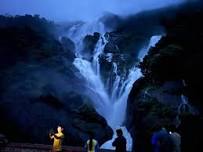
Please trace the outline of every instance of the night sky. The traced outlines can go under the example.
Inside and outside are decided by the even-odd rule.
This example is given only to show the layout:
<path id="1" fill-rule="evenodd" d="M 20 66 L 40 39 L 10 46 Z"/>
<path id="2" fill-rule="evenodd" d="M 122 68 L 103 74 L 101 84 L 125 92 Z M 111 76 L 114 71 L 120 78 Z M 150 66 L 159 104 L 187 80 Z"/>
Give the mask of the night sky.
<path id="1" fill-rule="evenodd" d="M 39 14 L 42 16 L 55 21 L 61 21 L 80 20 L 91 21 L 96 19 L 101 16 L 105 12 L 109 12 L 121 15 L 127 15 L 136 13 L 141 11 L 150 9 L 154 9 L 166 6 L 173 5 L 183 2 L 187 0 L 31 0 L 1 0 L 0 5 L 0 14 L 20 15 L 27 14 Z"/>

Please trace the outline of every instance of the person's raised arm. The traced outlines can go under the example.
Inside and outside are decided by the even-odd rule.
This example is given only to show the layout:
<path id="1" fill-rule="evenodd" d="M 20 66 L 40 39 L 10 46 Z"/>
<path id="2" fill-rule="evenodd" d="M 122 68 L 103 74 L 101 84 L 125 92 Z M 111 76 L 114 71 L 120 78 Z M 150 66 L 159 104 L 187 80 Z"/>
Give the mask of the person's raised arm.
<path id="1" fill-rule="evenodd" d="M 55 136 L 50 133 L 49 135 L 50 139 L 53 139 L 54 137 Z"/>

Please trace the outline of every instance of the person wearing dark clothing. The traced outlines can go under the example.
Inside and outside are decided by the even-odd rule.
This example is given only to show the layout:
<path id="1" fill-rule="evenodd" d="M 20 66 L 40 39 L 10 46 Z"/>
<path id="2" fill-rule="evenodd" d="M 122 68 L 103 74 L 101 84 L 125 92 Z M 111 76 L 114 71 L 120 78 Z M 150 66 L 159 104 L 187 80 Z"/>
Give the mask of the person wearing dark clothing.
<path id="1" fill-rule="evenodd" d="M 117 138 L 113 141 L 112 146 L 113 146 L 117 149 L 114 151 L 119 152 L 126 152 L 126 140 L 124 136 L 123 137 L 123 133 L 121 129 L 117 129 L 116 131 L 117 135 Z"/>
<path id="2" fill-rule="evenodd" d="M 171 131 L 169 133 L 171 138 L 173 142 L 173 146 L 174 146 L 173 152 L 181 152 L 181 136 L 177 131 L 177 129 L 175 125 L 171 125 L 170 128 Z"/>
<path id="3" fill-rule="evenodd" d="M 159 133 L 161 133 L 160 136 L 160 140 L 159 138 L 160 142 L 160 152 L 173 152 L 174 150 L 174 146 L 173 141 L 169 133 L 166 129 L 162 128 L 164 129 Z"/>
<path id="4" fill-rule="evenodd" d="M 183 115 L 181 118 L 181 123 L 179 127 L 178 126 L 178 130 L 181 135 L 181 151 L 186 152 L 202 152 L 203 150 L 203 143 L 202 145 L 203 137 L 203 116 L 198 115 L 186 114 L 188 115 Z"/>
<path id="5" fill-rule="evenodd" d="M 153 149 L 153 152 L 173 152 L 174 146 L 173 147 L 173 142 L 171 138 L 169 133 L 168 132 L 165 128 L 162 128 L 162 129 L 153 133 L 151 141 Z"/>

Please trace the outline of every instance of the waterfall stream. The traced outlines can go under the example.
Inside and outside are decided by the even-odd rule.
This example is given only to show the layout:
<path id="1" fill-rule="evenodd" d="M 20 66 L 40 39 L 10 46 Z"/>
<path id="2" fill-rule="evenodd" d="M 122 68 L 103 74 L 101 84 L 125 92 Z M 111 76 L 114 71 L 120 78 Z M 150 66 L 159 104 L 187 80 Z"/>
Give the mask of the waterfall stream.
<path id="1" fill-rule="evenodd" d="M 109 56 L 108 61 L 112 62 L 113 68 L 112 72 L 114 73 L 115 77 L 113 82 L 112 89 L 111 93 L 109 93 L 107 88 L 109 87 L 107 82 L 103 82 L 101 73 L 100 72 L 100 67 L 99 58 L 103 51 L 105 46 L 108 41 L 106 40 L 104 35 L 106 31 L 101 23 L 95 23 L 91 24 L 85 24 L 81 26 L 76 25 L 70 28 L 68 35 L 68 37 L 73 40 L 77 47 L 76 52 L 77 56 L 73 62 L 74 66 L 78 69 L 80 73 L 85 80 L 85 84 L 88 89 L 96 96 L 89 95 L 93 106 L 94 106 L 97 112 L 105 118 L 108 124 L 114 131 L 118 128 L 122 128 L 124 135 L 127 140 L 127 150 L 131 151 L 132 143 L 132 138 L 123 124 L 125 118 L 127 103 L 127 99 L 132 87 L 134 82 L 142 76 L 141 70 L 138 67 L 134 66 L 129 69 L 126 69 L 127 75 L 124 77 L 118 74 L 118 66 L 116 62 L 111 61 L 112 57 L 110 54 L 106 54 Z M 90 61 L 83 57 L 82 52 L 82 41 L 85 35 L 89 34 L 93 34 L 93 32 L 99 32 L 101 35 L 99 39 L 93 52 L 93 59 Z M 153 36 L 150 41 L 149 45 L 144 48 L 140 51 L 139 59 L 142 60 L 147 53 L 148 49 L 156 44 L 160 40 L 161 36 Z M 112 140 L 108 141 L 102 145 L 102 148 L 113 149 L 112 145 L 112 141 L 116 136 L 114 133 Z"/>

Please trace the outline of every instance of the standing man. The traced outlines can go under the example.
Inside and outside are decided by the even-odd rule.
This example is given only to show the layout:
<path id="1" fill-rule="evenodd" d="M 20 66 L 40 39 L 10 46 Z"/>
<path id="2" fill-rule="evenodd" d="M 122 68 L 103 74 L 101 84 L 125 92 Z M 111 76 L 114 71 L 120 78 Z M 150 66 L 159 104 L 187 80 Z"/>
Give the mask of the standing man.
<path id="1" fill-rule="evenodd" d="M 58 126 L 57 129 L 57 133 L 56 133 L 52 135 L 51 134 L 49 135 L 51 139 L 55 140 L 53 142 L 52 152 L 62 152 L 62 143 L 64 136 L 63 131 L 62 133 L 63 129 L 61 126 Z"/>
<path id="2" fill-rule="evenodd" d="M 176 127 L 173 125 L 171 128 L 171 130 L 170 135 L 173 142 L 174 147 L 174 151 L 172 152 L 181 152 L 181 136 L 177 131 Z"/>
<path id="3" fill-rule="evenodd" d="M 112 146 L 114 146 L 116 148 L 116 152 L 126 152 L 126 140 L 124 136 L 123 137 L 123 133 L 121 129 L 117 129 L 116 131 L 117 135 L 117 138 L 113 141 Z"/>

